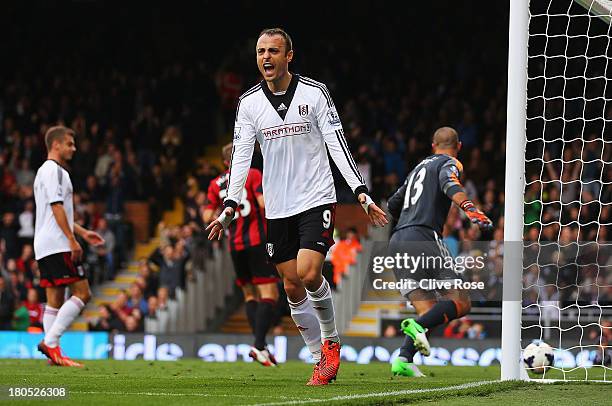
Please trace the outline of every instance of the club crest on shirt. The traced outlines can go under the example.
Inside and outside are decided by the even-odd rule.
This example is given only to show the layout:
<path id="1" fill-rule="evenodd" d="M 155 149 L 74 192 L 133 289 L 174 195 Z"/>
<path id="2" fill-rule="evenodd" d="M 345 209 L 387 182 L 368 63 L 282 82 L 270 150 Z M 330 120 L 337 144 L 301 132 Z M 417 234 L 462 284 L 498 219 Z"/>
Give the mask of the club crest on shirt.
<path id="1" fill-rule="evenodd" d="M 303 105 L 299 105 L 298 108 L 299 115 L 302 117 L 306 117 L 308 115 L 309 111 L 309 106 L 305 104 Z"/>
<path id="2" fill-rule="evenodd" d="M 238 140 L 240 139 L 240 135 L 241 127 L 237 126 L 235 126 L 234 129 L 234 134 L 233 138 L 234 140 Z"/>
<path id="3" fill-rule="evenodd" d="M 331 108 L 327 113 L 329 124 L 333 126 L 340 125 L 340 119 L 335 109 L 336 108 Z"/>
<path id="4" fill-rule="evenodd" d="M 267 243 L 266 246 L 269 257 L 272 257 L 274 252 L 274 247 L 272 243 Z"/>

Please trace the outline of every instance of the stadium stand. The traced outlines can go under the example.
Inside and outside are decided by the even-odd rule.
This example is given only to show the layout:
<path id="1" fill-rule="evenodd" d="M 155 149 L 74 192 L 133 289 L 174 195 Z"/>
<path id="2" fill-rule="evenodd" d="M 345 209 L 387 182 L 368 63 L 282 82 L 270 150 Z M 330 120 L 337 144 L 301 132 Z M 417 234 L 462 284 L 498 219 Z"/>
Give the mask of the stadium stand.
<path id="1" fill-rule="evenodd" d="M 6 56 L 29 54 L 29 58 L 15 58 L 0 76 L 0 277 L 0 327 L 14 326 L 14 317 L 33 288 L 44 303 L 44 291 L 37 287 L 37 267 L 31 252 L 33 229 L 32 180 L 45 155 L 42 134 L 53 123 L 64 123 L 76 130 L 78 151 L 73 166 L 77 220 L 106 234 L 108 247 L 85 252 L 96 299 L 75 327 L 110 330 L 129 331 L 174 331 L 180 328 L 200 330 L 216 316 L 211 313 L 202 321 L 180 320 L 179 306 L 208 306 L 187 293 L 195 289 L 208 289 L 196 275 L 215 259 L 218 268 L 224 248 L 203 241 L 200 208 L 205 204 L 207 183 L 222 170 L 219 155 L 220 145 L 228 140 L 237 96 L 257 80 L 251 49 L 254 32 L 224 31 L 231 45 L 211 44 L 221 59 L 212 63 L 197 52 L 176 45 L 192 39 L 203 40 L 215 32 L 216 25 L 185 33 L 162 9 L 153 7 L 143 16 L 160 24 L 153 43 L 141 41 L 149 35 L 138 23 L 120 14 L 108 16 L 133 35 L 121 36 L 122 30 L 88 25 L 88 36 L 42 35 L 40 15 L 11 26 L 14 31 L 2 40 Z M 467 46 L 458 59 L 449 61 L 446 56 L 451 43 L 440 38 L 434 50 L 423 40 L 405 45 L 409 51 L 399 55 L 377 42 L 379 38 L 391 37 L 398 24 L 372 23 L 381 31 L 372 37 L 366 28 L 353 27 L 332 44 L 326 41 L 329 28 L 293 38 L 299 46 L 295 68 L 328 84 L 338 106 L 349 145 L 375 199 L 387 198 L 403 180 L 410 167 L 430 152 L 430 131 L 446 123 L 458 128 L 464 147 L 459 158 L 464 162 L 468 194 L 495 223 L 495 232 L 483 233 L 466 227 L 466 220 L 453 208 L 446 226 L 448 243 L 456 254 L 463 249 L 460 241 L 501 240 L 503 236 L 503 194 L 505 114 L 505 49 L 499 46 L 506 34 L 504 26 L 492 36 L 490 25 L 473 25 L 469 33 L 462 31 L 455 16 L 436 12 L 436 5 L 422 5 L 424 12 L 436 15 L 437 24 L 403 24 L 417 38 L 427 38 L 443 25 L 449 36 L 482 37 L 479 47 Z M 348 334 L 381 335 L 381 315 L 402 313 L 402 305 L 371 302 L 351 309 L 349 314 L 338 317 Z M 527 205 L 525 218 L 546 218 L 546 212 L 555 208 Z M 338 230 L 357 227 L 360 235 L 375 239 L 363 224 L 338 220 Z M 221 331 L 244 331 L 245 320 L 231 316 Z M 343 204 L 355 200 L 343 181 L 337 181 L 338 197 Z M 9 5 L 0 20 L 23 14 L 22 5 Z M 59 39 L 68 44 L 63 55 L 44 45 Z M 500 319 L 495 309 L 481 311 L 485 319 Z M 380 53 L 373 62 L 364 63 L 373 48 Z M 610 223 L 609 204 L 598 217 Z M 581 172 L 586 183 L 593 172 L 587 167 Z M 557 178 L 554 166 L 548 166 L 548 177 Z M 344 282 L 357 286 L 349 271 Z M 464 18 L 469 18 L 473 5 L 466 5 Z M 17 37 L 26 51 L 13 48 Z M 556 192 L 552 186 L 544 194 L 554 197 Z M 51 15 L 58 15 L 68 10 L 48 10 Z M 577 146 L 565 153 L 581 153 Z M 228 297 L 236 293 L 226 285 Z M 227 298 L 216 298 L 216 307 Z M 403 18 L 385 13 L 384 18 Z M 351 9 L 343 19 L 350 22 Z M 372 19 L 382 18 L 373 10 Z M 576 292 L 566 290 L 569 299 Z M 262 165 L 256 156 L 254 166 Z M 579 162 L 573 170 L 582 171 Z"/>

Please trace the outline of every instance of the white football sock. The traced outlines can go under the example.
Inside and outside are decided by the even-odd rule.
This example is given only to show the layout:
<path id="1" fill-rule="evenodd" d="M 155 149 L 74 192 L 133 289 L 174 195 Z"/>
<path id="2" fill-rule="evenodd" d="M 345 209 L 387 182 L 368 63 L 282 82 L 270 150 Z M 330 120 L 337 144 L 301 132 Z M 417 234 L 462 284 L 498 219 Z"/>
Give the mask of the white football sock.
<path id="1" fill-rule="evenodd" d="M 307 297 L 297 303 L 293 303 L 288 299 L 288 303 L 291 311 L 291 315 L 294 321 L 313 357 L 316 363 L 320 360 L 321 354 L 321 336 L 320 325 L 316 313 Z"/>
<path id="2" fill-rule="evenodd" d="M 53 324 L 56 319 L 58 313 L 58 309 L 52 307 L 48 305 L 45 305 L 45 307 L 43 315 L 43 325 L 44 331 L 45 333 L 49 332 Z"/>
<path id="3" fill-rule="evenodd" d="M 46 332 L 44 340 L 45 344 L 51 347 L 55 347 L 59 344 L 59 340 L 61 336 L 74 320 L 80 313 L 85 305 L 78 297 L 73 296 L 63 304 L 59 310 L 56 318 L 49 331 Z"/>
<path id="4" fill-rule="evenodd" d="M 339 340 L 338 334 L 335 323 L 335 316 L 332 296 L 330 287 L 327 281 L 324 278 L 321 285 L 314 293 L 306 289 L 308 299 L 310 301 L 318 319 L 320 326 L 322 340 L 340 341 Z"/>

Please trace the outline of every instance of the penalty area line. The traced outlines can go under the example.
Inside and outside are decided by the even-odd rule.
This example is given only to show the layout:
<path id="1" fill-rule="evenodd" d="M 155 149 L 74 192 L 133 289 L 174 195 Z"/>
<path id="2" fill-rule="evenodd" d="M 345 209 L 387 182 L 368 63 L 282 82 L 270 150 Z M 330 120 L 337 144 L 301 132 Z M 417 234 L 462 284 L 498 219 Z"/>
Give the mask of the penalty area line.
<path id="1" fill-rule="evenodd" d="M 478 381 L 452 386 L 421 389 L 412 389 L 393 391 L 346 395 L 337 396 L 323 399 L 305 399 L 282 402 L 262 403 L 251 405 L 253 406 L 292 405 L 310 403 L 316 403 L 342 401 L 364 399 L 379 397 L 393 396 L 439 392 L 468 389 L 501 382 L 498 380 L 491 380 L 489 381 Z"/>

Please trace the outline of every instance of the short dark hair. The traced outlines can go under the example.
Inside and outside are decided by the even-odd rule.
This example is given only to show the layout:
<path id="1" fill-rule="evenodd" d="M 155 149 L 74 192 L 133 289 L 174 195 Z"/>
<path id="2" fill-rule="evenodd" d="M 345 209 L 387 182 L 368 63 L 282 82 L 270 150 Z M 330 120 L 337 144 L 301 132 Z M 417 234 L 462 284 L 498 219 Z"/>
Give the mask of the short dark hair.
<path id="1" fill-rule="evenodd" d="M 50 151 L 54 141 L 63 141 L 64 136 L 68 135 L 74 137 L 76 133 L 72 130 L 64 126 L 55 126 L 48 129 L 45 135 L 45 143 L 48 151 Z"/>
<path id="2" fill-rule="evenodd" d="M 271 28 L 265 29 L 261 31 L 258 37 L 259 38 L 264 35 L 272 36 L 277 35 L 279 35 L 283 37 L 285 41 L 286 47 L 286 53 L 287 53 L 293 49 L 292 45 L 292 41 L 291 38 L 287 32 L 281 28 L 276 27 L 278 28 Z"/>
<path id="3" fill-rule="evenodd" d="M 458 133 L 455 129 L 451 127 L 446 126 L 437 129 L 434 133 L 432 139 L 432 143 L 439 148 L 447 149 L 450 148 L 457 148 L 459 143 Z"/>

